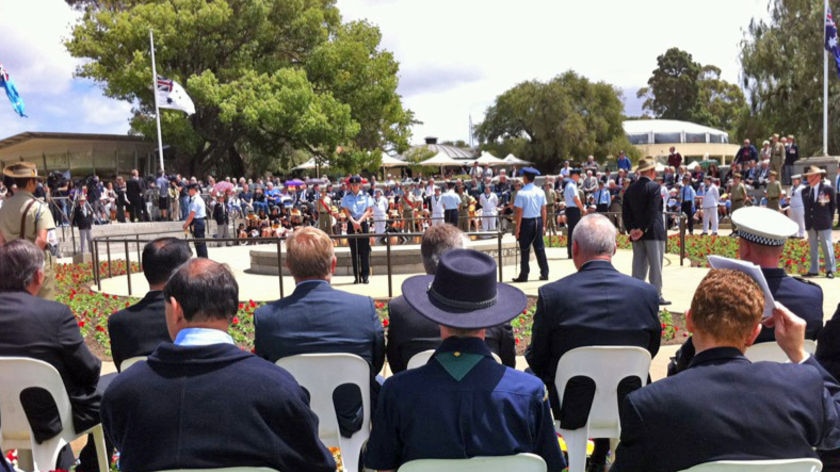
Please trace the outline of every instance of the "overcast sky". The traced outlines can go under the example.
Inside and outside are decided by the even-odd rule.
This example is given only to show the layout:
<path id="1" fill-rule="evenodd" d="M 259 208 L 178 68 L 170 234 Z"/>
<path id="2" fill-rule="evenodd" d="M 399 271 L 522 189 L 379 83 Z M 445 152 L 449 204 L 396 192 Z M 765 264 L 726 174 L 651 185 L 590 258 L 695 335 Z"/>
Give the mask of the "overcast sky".
<path id="1" fill-rule="evenodd" d="M 425 136 L 435 136 L 442 140 L 469 140 L 469 119 L 478 124 L 496 97 L 519 82 L 535 79 L 544 81 L 571 69 L 593 81 L 604 81 L 627 91 L 628 114 L 639 114 L 635 91 L 645 84 L 656 64 L 656 57 L 674 46 L 691 53 L 697 63 L 720 66 L 724 80 L 739 81 L 739 44 L 751 18 L 767 18 L 767 0 L 611 0 L 591 1 L 551 0 L 337 0 L 344 20 L 366 19 L 380 28 L 383 36 L 382 46 L 393 52 L 400 63 L 400 95 L 422 124 L 414 127 L 412 143 L 420 143 Z M 25 103 L 29 118 L 18 118 L 4 97 L 0 96 L 0 116 L 4 119 L 0 139 L 25 131 L 127 133 L 130 104 L 104 98 L 98 85 L 72 76 L 78 61 L 72 58 L 61 43 L 77 15 L 61 0 L 3 0 L 0 28 L 5 33 L 0 52 L 0 60 L 12 76 Z"/>

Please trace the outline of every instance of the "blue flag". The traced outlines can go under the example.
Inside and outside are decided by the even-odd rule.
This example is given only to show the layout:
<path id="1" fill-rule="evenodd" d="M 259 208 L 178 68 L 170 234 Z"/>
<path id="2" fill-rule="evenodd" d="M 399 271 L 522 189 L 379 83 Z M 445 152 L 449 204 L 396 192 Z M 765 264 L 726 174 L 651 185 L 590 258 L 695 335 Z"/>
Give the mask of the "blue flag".
<path id="1" fill-rule="evenodd" d="M 838 35 L 837 28 L 834 22 L 830 7 L 827 7 L 825 25 L 825 49 L 835 58 L 835 65 L 839 78 L 840 76 L 840 46 L 838 43 Z"/>
<path id="2" fill-rule="evenodd" d="M 26 117 L 23 101 L 20 96 L 13 81 L 12 81 L 4 67 L 0 63 L 0 86 L 2 86 L 16 113 L 17 113 L 22 117 Z"/>

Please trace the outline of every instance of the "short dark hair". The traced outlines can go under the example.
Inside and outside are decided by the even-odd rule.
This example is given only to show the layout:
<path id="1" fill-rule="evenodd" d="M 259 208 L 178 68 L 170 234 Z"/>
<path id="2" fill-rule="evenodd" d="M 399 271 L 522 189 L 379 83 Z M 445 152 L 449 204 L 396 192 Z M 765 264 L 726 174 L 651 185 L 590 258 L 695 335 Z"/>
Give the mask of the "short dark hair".
<path id="1" fill-rule="evenodd" d="M 150 285 L 163 283 L 168 279 L 172 272 L 192 257 L 192 253 L 188 243 L 184 240 L 173 237 L 163 237 L 154 240 L 146 244 L 143 251 L 142 258 L 143 271 L 147 280 Z"/>
<path id="2" fill-rule="evenodd" d="M 0 246 L 0 290 L 9 291 L 17 291 L 24 290 L 32 281 L 38 269 L 44 268 L 44 252 L 33 243 L 24 239 L 16 239 Z"/>
<path id="3" fill-rule="evenodd" d="M 184 316 L 187 321 L 195 321 L 225 319 L 230 322 L 238 310 L 238 284 L 227 265 L 218 263 L 207 258 L 198 258 L 189 260 L 178 268 L 170 277 L 163 289 L 165 300 L 172 298 L 178 301 L 182 308 Z"/>

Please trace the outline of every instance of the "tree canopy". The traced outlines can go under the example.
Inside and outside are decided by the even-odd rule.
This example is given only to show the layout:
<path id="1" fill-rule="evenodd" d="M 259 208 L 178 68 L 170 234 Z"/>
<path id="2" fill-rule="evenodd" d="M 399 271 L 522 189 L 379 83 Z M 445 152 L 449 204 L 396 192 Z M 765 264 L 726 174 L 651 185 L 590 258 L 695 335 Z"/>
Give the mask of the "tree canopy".
<path id="1" fill-rule="evenodd" d="M 329 159 L 332 167 L 353 171 L 372 165 L 369 156 L 379 156 L 378 149 L 407 149 L 413 114 L 402 106 L 401 97 L 396 93 L 398 65 L 391 53 L 380 48 L 380 30 L 365 22 L 342 23 L 334 0 L 121 0 L 67 0 L 85 11 L 65 45 L 73 56 L 90 59 L 77 70 L 77 74 L 100 82 L 107 96 L 135 103 L 132 132 L 154 137 L 154 127 L 149 30 L 154 32 L 157 73 L 182 83 L 196 105 L 196 114 L 188 118 L 178 112 L 160 112 L 165 142 L 176 147 L 179 167 L 188 172 L 230 172 L 236 175 L 288 167 L 300 152 Z"/>
<path id="2" fill-rule="evenodd" d="M 658 66 L 652 73 L 647 86 L 637 91 L 637 96 L 646 98 L 643 108 L 652 112 L 655 117 L 659 118 L 689 121 L 728 131 L 732 131 L 744 117 L 747 110 L 746 103 L 743 93 L 737 85 L 725 81 L 720 78 L 720 69 L 713 65 L 702 66 L 693 60 L 692 54 L 677 48 L 671 48 L 657 58 Z"/>
<path id="3" fill-rule="evenodd" d="M 603 82 L 593 83 L 571 70 L 545 83 L 532 81 L 520 83 L 497 97 L 494 104 L 488 108 L 484 121 L 475 128 L 476 136 L 484 143 L 483 147 L 491 148 L 501 155 L 511 151 L 521 158 L 535 162 L 539 167 L 552 171 L 565 159 L 579 159 L 591 153 L 599 156 L 616 155 L 621 150 L 635 152 L 626 137 L 622 125 L 623 106 L 617 88 Z"/>
<path id="4" fill-rule="evenodd" d="M 762 138 L 773 132 L 795 134 L 803 155 L 822 153 L 822 76 L 824 52 L 823 45 L 823 3 L 804 0 L 771 0 L 769 21 L 752 21 L 742 43 L 741 62 L 743 69 L 743 85 L 750 99 L 751 117 L 744 121 L 739 130 L 740 136 Z M 829 78 L 829 153 L 839 153 L 840 111 L 837 98 L 840 94 L 840 84 L 832 63 Z"/>

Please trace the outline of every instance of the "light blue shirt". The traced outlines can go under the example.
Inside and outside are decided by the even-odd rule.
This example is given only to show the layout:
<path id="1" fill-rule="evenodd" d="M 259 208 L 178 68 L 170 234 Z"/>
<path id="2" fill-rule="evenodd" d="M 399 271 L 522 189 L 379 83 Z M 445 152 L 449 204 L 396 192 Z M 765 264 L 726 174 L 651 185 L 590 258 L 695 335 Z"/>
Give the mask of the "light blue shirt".
<path id="1" fill-rule="evenodd" d="M 441 202 L 444 210 L 457 210 L 461 202 L 460 196 L 452 189 L 442 194 L 441 198 Z"/>
<path id="2" fill-rule="evenodd" d="M 531 181 L 517 192 L 516 198 L 514 202 L 514 207 L 523 209 L 522 218 L 537 218 L 542 216 L 541 210 L 546 204 L 546 200 L 544 190 L 537 188 Z"/>
<path id="3" fill-rule="evenodd" d="M 686 184 L 681 190 L 681 202 L 691 202 L 694 209 L 694 205 L 696 193 L 692 186 Z"/>
<path id="4" fill-rule="evenodd" d="M 367 193 L 360 189 L 357 194 L 348 193 L 344 195 L 341 201 L 341 208 L 347 208 L 353 218 L 358 220 L 365 212 L 368 208 L 373 206 L 373 198 Z"/>
<path id="5" fill-rule="evenodd" d="M 578 192 L 577 184 L 573 180 L 569 180 L 564 190 L 564 200 L 567 208 L 578 208 L 578 207 L 575 201 L 575 198 L 579 197 Z"/>
<path id="6" fill-rule="evenodd" d="M 607 188 L 603 187 L 596 192 L 596 204 L 604 204 L 608 205 L 611 203 L 610 192 Z"/>
<path id="7" fill-rule="evenodd" d="M 189 212 L 195 212 L 194 218 L 206 218 L 206 208 L 205 203 L 202 197 L 197 193 L 194 197 L 190 197 Z"/>
<path id="8" fill-rule="evenodd" d="M 194 328 L 185 328 L 179 331 L 174 341 L 174 345 L 185 346 L 201 346 L 215 344 L 235 344 L 231 336 L 227 333 L 217 329 L 203 328 L 196 327 Z"/>

